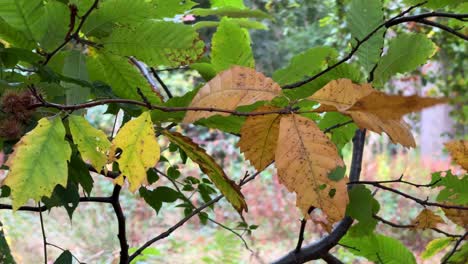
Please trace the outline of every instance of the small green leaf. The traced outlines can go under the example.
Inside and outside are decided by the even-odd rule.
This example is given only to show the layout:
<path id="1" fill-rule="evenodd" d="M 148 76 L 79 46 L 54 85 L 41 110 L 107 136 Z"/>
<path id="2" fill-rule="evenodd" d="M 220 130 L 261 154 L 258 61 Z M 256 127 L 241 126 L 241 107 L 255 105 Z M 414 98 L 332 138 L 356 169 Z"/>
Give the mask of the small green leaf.
<path id="1" fill-rule="evenodd" d="M 61 255 L 55 260 L 54 264 L 72 264 L 73 262 L 73 257 L 70 251 L 66 250 L 67 251 L 63 251 Z"/>
<path id="2" fill-rule="evenodd" d="M 436 199 L 439 202 L 447 202 L 462 205 L 468 204 L 468 192 L 465 190 L 468 190 L 468 174 L 461 176 L 457 176 L 453 175 L 451 171 L 449 170 L 444 173 L 447 174 L 443 177 L 440 176 L 441 172 L 432 173 L 432 183 L 437 182 L 437 183 L 431 186 L 432 188 L 439 187 L 444 187 L 439 193 Z"/>
<path id="3" fill-rule="evenodd" d="M 394 75 L 398 73 L 405 73 L 414 70 L 419 66 L 423 64 L 436 53 L 436 45 L 423 34 L 406 34 L 402 33 L 390 41 L 387 54 L 382 57 L 374 73 L 374 81 L 373 83 L 375 87 L 381 87 Z"/>
<path id="4" fill-rule="evenodd" d="M 441 238 L 437 238 L 431 241 L 427 244 L 425 249 L 421 256 L 424 260 L 430 258 L 447 247 L 448 246 L 454 241 L 454 238 L 448 237 L 445 237 Z"/>
<path id="5" fill-rule="evenodd" d="M 247 205 L 241 192 L 239 187 L 233 181 L 228 178 L 220 166 L 215 162 L 213 158 L 206 153 L 204 149 L 201 148 L 190 139 L 176 132 L 169 132 L 165 130 L 163 133 L 170 141 L 178 145 L 181 149 L 185 151 L 190 159 L 199 165 L 201 170 L 209 177 L 214 184 L 234 207 L 241 214 L 243 210 L 247 210 Z"/>
<path id="6" fill-rule="evenodd" d="M 143 187 L 142 186 L 139 190 L 140 194 L 149 205 L 158 212 L 162 206 L 162 202 L 168 203 L 172 203 L 179 199 L 181 199 L 181 194 L 174 190 L 170 188 L 165 186 L 161 186 L 153 190 L 149 190 Z"/>
<path id="7" fill-rule="evenodd" d="M 159 179 L 159 177 L 155 170 L 151 168 L 147 172 L 147 176 L 148 184 L 150 184 L 150 185 L 158 181 Z"/>
<path id="8" fill-rule="evenodd" d="M 3 230 L 3 226 L 1 222 L 0 223 L 0 259 L 1 263 L 6 264 L 14 264 L 16 263 L 12 255 L 8 244 L 6 239 L 5 238 L 5 234 Z"/>
<path id="9" fill-rule="evenodd" d="M 198 215 L 198 216 L 200 220 L 203 225 L 206 225 L 208 221 L 208 214 L 205 212 L 200 212 Z"/>
<path id="10" fill-rule="evenodd" d="M 10 155 L 6 163 L 10 170 L 3 183 L 11 188 L 11 193 L 13 209 L 16 210 L 31 198 L 38 202 L 43 196 L 50 197 L 56 185 L 66 186 L 68 176 L 67 163 L 70 159 L 71 153 L 71 149 L 67 141 L 65 141 L 65 129 L 59 116 L 51 120 L 44 118 L 40 119 L 37 126 L 30 132 L 21 138 L 21 140 L 15 145 L 13 154 Z"/>
<path id="11" fill-rule="evenodd" d="M 346 171 L 346 166 L 343 167 L 339 166 L 332 171 L 328 174 L 328 178 L 334 181 L 339 181 L 344 178 Z"/>
<path id="12" fill-rule="evenodd" d="M 211 61 L 214 68 L 219 72 L 228 69 L 234 65 L 236 65 L 254 68 L 255 64 L 251 47 L 249 32 L 232 22 L 227 18 L 223 18 L 219 27 L 213 37 L 212 44 Z"/>
<path id="13" fill-rule="evenodd" d="M 46 197 L 43 198 L 42 201 L 49 210 L 54 207 L 65 207 L 71 221 L 73 214 L 79 203 L 79 197 L 80 199 L 79 191 L 77 185 L 73 182 L 69 180 L 66 188 L 60 185 L 56 186 L 50 198 Z"/>
<path id="14" fill-rule="evenodd" d="M 350 201 L 347 207 L 346 215 L 347 214 L 359 222 L 349 231 L 350 236 L 363 236 L 367 235 L 372 234 L 376 226 L 378 221 L 372 216 L 378 213 L 380 206 L 378 202 L 372 195 L 369 189 L 362 185 L 358 185 L 353 188 L 349 191 L 349 195 Z"/>
<path id="15" fill-rule="evenodd" d="M 107 153 L 110 148 L 111 144 L 104 132 L 93 127 L 89 123 L 86 119 L 80 116 L 73 115 L 69 117 L 69 125 L 72 136 L 74 142 L 77 146 L 83 159 L 90 162 L 94 168 L 99 172 L 107 162 Z"/>
<path id="16" fill-rule="evenodd" d="M 172 166 L 168 168 L 167 172 L 168 176 L 172 179 L 174 179 L 174 180 L 179 178 L 181 174 L 180 171 L 179 171 L 177 166 Z"/>

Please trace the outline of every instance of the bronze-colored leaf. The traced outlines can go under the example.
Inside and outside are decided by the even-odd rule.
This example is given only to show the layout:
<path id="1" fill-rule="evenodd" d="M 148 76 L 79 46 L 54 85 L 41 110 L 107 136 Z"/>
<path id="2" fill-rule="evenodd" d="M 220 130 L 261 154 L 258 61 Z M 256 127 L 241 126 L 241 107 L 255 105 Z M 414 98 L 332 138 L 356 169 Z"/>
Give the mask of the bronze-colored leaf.
<path id="1" fill-rule="evenodd" d="M 412 225 L 414 225 L 414 228 L 418 229 L 435 228 L 437 227 L 437 224 L 441 224 L 445 223 L 441 217 L 433 213 L 431 210 L 427 209 L 423 209 L 416 218 L 412 221 Z"/>
<path id="2" fill-rule="evenodd" d="M 450 152 L 451 156 L 456 163 L 460 165 L 463 169 L 468 170 L 468 140 L 456 140 L 445 143 L 446 149 Z"/>

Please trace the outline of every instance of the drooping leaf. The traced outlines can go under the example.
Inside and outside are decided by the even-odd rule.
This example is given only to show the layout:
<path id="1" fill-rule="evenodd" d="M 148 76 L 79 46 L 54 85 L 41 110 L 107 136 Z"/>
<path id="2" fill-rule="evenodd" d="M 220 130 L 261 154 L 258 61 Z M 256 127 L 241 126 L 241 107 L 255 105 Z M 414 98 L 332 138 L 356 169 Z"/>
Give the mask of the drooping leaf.
<path id="1" fill-rule="evenodd" d="M 431 258 L 433 256 L 444 249 L 451 244 L 454 240 L 454 238 L 448 237 L 444 237 L 442 238 L 437 238 L 431 241 L 427 244 L 425 249 L 421 255 L 422 258 L 425 259 Z"/>
<path id="2" fill-rule="evenodd" d="M 204 52 L 204 43 L 199 37 L 196 31 L 189 26 L 182 24 L 163 21 L 155 21 L 150 20 L 137 24 L 134 28 L 122 27 L 116 28 L 109 37 L 102 41 L 106 50 L 121 56 L 134 56 L 138 59 L 150 65 L 155 66 L 163 65 L 168 66 L 176 66 L 189 64 L 197 60 Z"/>
<path id="3" fill-rule="evenodd" d="M 418 215 L 412 222 L 412 225 L 414 225 L 416 229 L 436 228 L 437 224 L 441 224 L 445 223 L 441 217 L 435 214 L 431 210 L 427 209 L 423 209 Z"/>
<path id="4" fill-rule="evenodd" d="M 16 210 L 30 199 L 38 201 L 44 196 L 50 197 L 56 185 L 66 186 L 68 174 L 67 167 L 67 163 L 70 159 L 71 151 L 69 144 L 65 140 L 65 130 L 59 117 L 52 120 L 45 118 L 40 119 L 37 126 L 30 132 L 21 138 L 21 140 L 15 145 L 13 154 L 10 155 L 6 163 L 10 171 L 2 184 L 10 186 L 13 209 Z"/>
<path id="5" fill-rule="evenodd" d="M 249 116 L 240 130 L 241 137 L 237 145 L 258 172 L 263 170 L 274 161 L 274 157 L 279 133 L 280 115 L 278 114 L 268 114 L 270 115 Z M 266 112 L 280 109 L 269 106 L 264 106 L 257 109 L 255 112 Z"/>
<path id="6" fill-rule="evenodd" d="M 374 79 L 373 84 L 377 87 L 382 87 L 389 79 L 389 78 L 398 73 L 405 73 L 414 70 L 419 66 L 423 64 L 436 53 L 436 45 L 423 34 L 399 34 L 398 36 L 390 41 L 389 48 L 387 54 L 382 57 L 374 73 Z"/>
<path id="7" fill-rule="evenodd" d="M 399 143 L 408 147 L 415 147 L 414 139 L 407 124 L 402 120 L 402 116 L 408 113 L 418 111 L 426 107 L 445 102 L 445 99 L 420 97 L 416 95 L 406 97 L 397 95 L 388 95 L 373 89 L 369 84 L 358 85 L 347 79 L 338 79 L 331 82 L 308 98 L 322 104 L 315 112 L 336 111 L 349 115 L 360 128 L 366 128 L 374 132 L 379 133 L 386 132 L 394 143 Z"/>
<path id="8" fill-rule="evenodd" d="M 414 255 L 399 241 L 393 238 L 377 234 L 359 237 L 353 237 L 349 235 L 344 236 L 340 241 L 341 244 L 352 246 L 349 250 L 355 255 L 364 257 L 376 263 L 395 264 L 399 264 L 403 263 L 408 264 L 417 264 Z"/>
<path id="9" fill-rule="evenodd" d="M 372 234 L 378 222 L 373 216 L 378 213 L 380 206 L 377 200 L 373 196 L 370 190 L 365 187 L 361 185 L 357 185 L 349 191 L 349 197 L 350 201 L 348 205 L 346 210 L 346 214 L 350 216 L 354 219 L 358 221 L 349 232 L 350 236 L 364 236 Z"/>
<path id="10" fill-rule="evenodd" d="M 383 10 L 383 4 L 381 0 L 353 0 L 350 4 L 349 11 L 347 14 L 348 27 L 352 33 L 352 37 L 361 40 L 365 37 L 379 25 L 383 22 L 384 17 Z M 381 54 L 384 42 L 384 36 L 383 36 L 385 29 L 381 29 L 359 47 L 357 54 L 359 62 L 367 73 L 369 73 L 380 59 L 380 54 Z"/>
<path id="11" fill-rule="evenodd" d="M 45 196 L 42 201 L 49 210 L 54 207 L 64 207 L 66 210 L 70 219 L 72 219 L 73 213 L 77 207 L 79 203 L 79 199 L 80 197 L 78 187 L 76 184 L 69 179 L 68 183 L 66 187 L 59 185 L 56 186 L 50 198 Z"/>
<path id="12" fill-rule="evenodd" d="M 308 211 L 311 206 L 321 209 L 327 216 L 328 222 L 330 226 L 344 217 L 348 200 L 348 195 L 346 189 L 346 177 L 339 181 L 334 181 L 328 178 L 328 174 L 338 166 L 345 166 L 337 151 L 336 147 L 322 131 L 317 126 L 311 119 L 293 114 L 281 117 L 278 141 L 275 156 L 275 162 L 278 172 L 279 181 L 286 186 L 288 190 L 297 194 L 296 204 L 301 210 L 304 215 L 308 216 Z"/>
<path id="13" fill-rule="evenodd" d="M 464 169 L 468 171 L 468 140 L 456 140 L 445 143 L 445 146 L 449 152 L 454 161 L 458 164 Z"/>
<path id="14" fill-rule="evenodd" d="M 436 199 L 439 202 L 448 202 L 457 204 L 464 205 L 468 204 L 468 194 L 466 191 L 468 187 L 468 175 L 459 176 L 453 175 L 451 171 L 449 170 L 445 172 L 445 177 L 441 177 L 441 172 L 437 172 L 432 174 L 432 183 L 436 183 L 431 186 L 432 188 L 439 187 L 445 187 L 441 189 Z"/>
<path id="15" fill-rule="evenodd" d="M 126 123 L 119 131 L 113 141 L 109 155 L 111 161 L 115 161 L 119 164 L 119 168 L 122 173 L 116 181 L 118 183 L 123 181 L 123 177 L 126 177 L 130 185 L 130 189 L 133 193 L 142 185 L 147 183 L 147 178 L 146 171 L 157 164 L 160 156 L 160 148 L 156 138 L 149 111 L 143 113 L 138 117 Z M 115 157 L 119 149 L 121 152 L 119 156 Z"/>
<path id="16" fill-rule="evenodd" d="M 198 16 L 202 16 L 202 17 L 214 15 L 215 16 L 225 17 L 242 18 L 259 18 L 268 19 L 272 17 L 270 15 L 260 10 L 255 10 L 239 8 L 231 7 L 219 7 L 221 8 L 210 9 L 196 8 L 191 10 L 189 13 Z"/>
<path id="17" fill-rule="evenodd" d="M 5 234 L 3 230 L 3 225 L 0 221 L 0 259 L 1 263 L 8 264 L 14 264 L 16 263 L 11 253 L 9 246 L 5 237 Z"/>
<path id="18" fill-rule="evenodd" d="M 135 1 L 119 0 L 108 0 L 98 4 L 99 8 L 93 11 L 86 20 L 83 26 L 82 31 L 84 34 L 89 36 L 98 35 L 103 32 L 110 32 L 113 25 L 117 23 L 121 25 L 131 23 L 137 23 L 150 18 L 157 12 L 154 9 L 148 1 L 143 1 L 139 0 Z"/>
<path id="19" fill-rule="evenodd" d="M 188 10 L 194 6 L 198 4 L 197 3 L 189 0 L 152 0 L 151 2 L 153 5 L 155 9 L 154 14 L 155 12 L 155 18 L 171 18 L 179 14 L 183 14 Z"/>
<path id="20" fill-rule="evenodd" d="M 107 83 L 111 86 L 112 90 L 118 97 L 122 98 L 138 100 L 142 100 L 141 96 L 137 93 L 137 88 L 139 88 L 150 103 L 157 103 L 162 102 L 160 98 L 150 85 L 132 64 L 126 59 L 106 53 L 99 53 L 92 57 L 87 57 L 87 65 L 90 77 L 93 80 L 98 80 Z"/>
<path id="21" fill-rule="evenodd" d="M 83 159 L 90 162 L 93 167 L 99 172 L 107 162 L 107 152 L 110 148 L 111 144 L 104 132 L 95 128 L 89 124 L 89 122 L 81 116 L 73 115 L 69 117 L 69 125 L 72 136 L 74 142 L 77 146 Z"/>
<path id="22" fill-rule="evenodd" d="M 212 64 L 218 72 L 228 69 L 235 65 L 254 68 L 255 64 L 250 43 L 249 32 L 232 22 L 227 18 L 223 18 L 216 32 L 213 36 L 212 44 L 211 59 Z"/>
<path id="23" fill-rule="evenodd" d="M 55 260 L 54 264 L 72 264 L 73 262 L 73 257 L 70 251 L 68 250 L 64 250 L 61 255 Z"/>
<path id="24" fill-rule="evenodd" d="M 253 104 L 259 101 L 270 100 L 281 94 L 281 88 L 274 81 L 253 69 L 235 66 L 227 70 L 222 72 L 201 88 L 191 102 L 190 107 L 198 107 L 217 108 L 229 110 L 235 110 L 238 106 L 249 105 Z M 217 114 L 224 116 L 230 115 L 227 113 L 222 113 L 193 111 L 189 111 L 182 122 L 187 123 L 192 123 L 202 118 L 206 118 Z"/>
<path id="25" fill-rule="evenodd" d="M 221 167 L 215 162 L 213 158 L 206 153 L 204 149 L 195 144 L 192 140 L 178 133 L 174 132 L 163 131 L 162 133 L 173 143 L 179 146 L 187 155 L 191 160 L 198 164 L 200 168 L 210 179 L 226 198 L 241 215 L 244 210 L 248 211 L 247 205 L 238 185 L 228 178 Z"/>

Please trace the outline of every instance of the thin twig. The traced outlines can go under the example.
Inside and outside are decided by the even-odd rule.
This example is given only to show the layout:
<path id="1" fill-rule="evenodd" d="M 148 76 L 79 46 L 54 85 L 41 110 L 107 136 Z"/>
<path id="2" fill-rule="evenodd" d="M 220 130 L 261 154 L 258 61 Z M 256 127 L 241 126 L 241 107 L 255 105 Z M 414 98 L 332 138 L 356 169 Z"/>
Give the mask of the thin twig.
<path id="1" fill-rule="evenodd" d="M 42 233 L 43 243 L 44 258 L 44 262 L 45 264 L 49 263 L 47 261 L 47 241 L 46 236 L 43 219 L 42 212 L 43 211 L 39 211 L 40 224 Z M 38 203 L 38 207 L 41 207 L 40 204 L 41 203 Z"/>
<path id="2" fill-rule="evenodd" d="M 448 262 L 453 255 L 454 255 L 461 243 L 467 237 L 468 233 L 468 231 L 466 232 L 465 232 L 463 236 L 459 238 L 450 252 L 444 259 L 442 262 L 442 264 L 450 263 Z"/>
<path id="3" fill-rule="evenodd" d="M 167 86 L 160 77 L 154 67 L 150 67 L 150 69 L 153 75 L 164 90 L 169 98 L 173 98 L 173 95 Z"/>
<path id="4" fill-rule="evenodd" d="M 425 19 L 421 19 L 416 21 L 417 22 L 426 25 L 439 28 L 440 29 L 456 36 L 466 41 L 468 40 L 468 36 L 461 33 L 454 29 L 442 24 L 432 21 Z"/>
<path id="5" fill-rule="evenodd" d="M 351 120 L 341 123 L 339 123 L 325 129 L 323 132 L 326 133 L 330 132 L 332 130 L 339 128 L 343 126 L 345 126 L 354 122 L 353 120 Z"/>
<path id="6" fill-rule="evenodd" d="M 440 179 L 439 179 L 433 182 L 426 184 L 418 184 L 410 182 L 403 180 L 403 173 L 399 178 L 394 180 L 378 181 L 373 181 L 373 182 L 381 184 L 392 183 L 401 183 L 409 185 L 420 188 L 421 187 L 431 187 L 435 185 L 442 180 Z"/>

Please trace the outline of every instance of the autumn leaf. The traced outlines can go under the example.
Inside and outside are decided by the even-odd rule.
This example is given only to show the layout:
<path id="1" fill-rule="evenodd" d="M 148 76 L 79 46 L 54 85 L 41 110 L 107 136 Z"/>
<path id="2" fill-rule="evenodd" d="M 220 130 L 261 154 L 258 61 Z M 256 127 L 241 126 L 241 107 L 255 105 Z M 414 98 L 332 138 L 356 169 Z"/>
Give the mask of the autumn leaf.
<path id="1" fill-rule="evenodd" d="M 206 153 L 204 149 L 195 144 L 190 138 L 186 137 L 179 133 L 175 132 L 171 132 L 164 130 L 162 133 L 173 143 L 183 150 L 191 160 L 198 164 L 200 168 L 210 179 L 226 198 L 241 215 L 243 210 L 248 211 L 247 205 L 244 197 L 240 191 L 240 187 L 227 177 L 222 168 L 215 162 L 213 158 Z"/>
<path id="2" fill-rule="evenodd" d="M 10 155 L 6 163 L 9 168 L 9 172 L 3 184 L 9 186 L 11 190 L 12 204 L 14 211 L 31 199 L 39 202 L 43 196 L 48 197 L 52 195 L 55 186 L 60 185 L 66 188 L 68 175 L 67 163 L 70 159 L 71 153 L 71 149 L 69 144 L 65 139 L 65 129 L 59 117 L 51 120 L 44 118 L 40 119 L 37 126 L 30 132 L 21 138 L 21 140 L 15 145 L 13 154 Z"/>
<path id="3" fill-rule="evenodd" d="M 308 216 L 308 211 L 311 206 L 319 208 L 327 215 L 330 225 L 340 220 L 344 217 L 348 201 L 348 196 L 346 188 L 346 176 L 338 181 L 334 181 L 328 178 L 328 174 L 338 166 L 344 166 L 344 163 L 337 151 L 336 147 L 322 131 L 317 126 L 312 120 L 295 114 L 292 114 L 281 117 L 279 131 L 278 144 L 275 155 L 275 161 L 280 182 L 286 186 L 288 190 L 297 194 L 296 204 L 301 210 L 304 215 Z"/>
<path id="4" fill-rule="evenodd" d="M 74 142 L 77 146 L 80 153 L 84 161 L 89 161 L 96 170 L 100 171 L 107 161 L 107 152 L 111 146 L 111 142 L 107 138 L 104 132 L 93 127 L 89 123 L 86 119 L 80 116 L 73 115 L 69 117 L 69 125 L 72 136 Z"/>
<path id="5" fill-rule="evenodd" d="M 123 177 L 127 178 L 129 182 L 131 191 L 134 192 L 143 184 L 147 183 L 147 176 L 146 171 L 157 164 L 160 156 L 160 147 L 157 142 L 153 127 L 151 120 L 150 112 L 148 111 L 142 114 L 138 117 L 126 123 L 119 131 L 113 141 L 109 155 L 111 162 L 116 161 L 122 174 L 116 179 L 116 183 L 120 184 L 123 183 Z"/>
<path id="6" fill-rule="evenodd" d="M 220 73 L 201 88 L 193 99 L 189 107 L 220 108 L 220 109 L 233 110 L 240 106 L 252 104 L 259 101 L 268 101 L 281 94 L 281 87 L 271 79 L 258 72 L 253 69 L 239 66 L 235 66 Z M 202 118 L 207 118 L 214 115 L 221 115 L 226 116 L 230 113 L 224 113 L 205 111 L 188 111 L 182 123 L 192 123 Z"/>
<path id="7" fill-rule="evenodd" d="M 468 212 L 467 210 L 453 209 L 446 208 L 442 208 L 442 209 L 444 212 L 446 217 L 450 219 L 453 222 L 462 227 L 468 227 Z"/>
<path id="8" fill-rule="evenodd" d="M 238 146 L 245 156 L 250 161 L 257 171 L 262 171 L 273 162 L 279 133 L 280 115 L 278 114 L 270 114 L 268 115 L 251 116 L 247 118 L 240 131 L 241 136 L 239 141 Z M 264 106 L 257 109 L 255 112 L 266 112 L 280 109 L 270 106 Z"/>
<path id="9" fill-rule="evenodd" d="M 454 161 L 463 168 L 463 169 L 468 170 L 468 141 L 466 140 L 456 140 L 445 143 L 446 147 Z"/>
<path id="10" fill-rule="evenodd" d="M 445 223 L 441 217 L 435 214 L 431 210 L 427 209 L 423 209 L 419 214 L 412 222 L 412 226 L 413 224 L 415 229 L 437 228 L 437 224 L 441 224 Z"/>
<path id="11" fill-rule="evenodd" d="M 308 98 L 318 102 L 322 105 L 314 112 L 337 111 L 349 115 L 360 128 L 364 129 L 368 129 L 379 134 L 385 132 L 394 143 L 399 143 L 408 147 L 415 147 L 415 142 L 408 125 L 402 119 L 403 115 L 413 112 L 419 111 L 424 108 L 447 102 L 442 98 L 426 98 L 415 95 L 411 96 L 389 95 L 376 90 L 369 84 L 358 85 L 347 79 L 338 79 L 330 82 L 317 92 Z"/>

